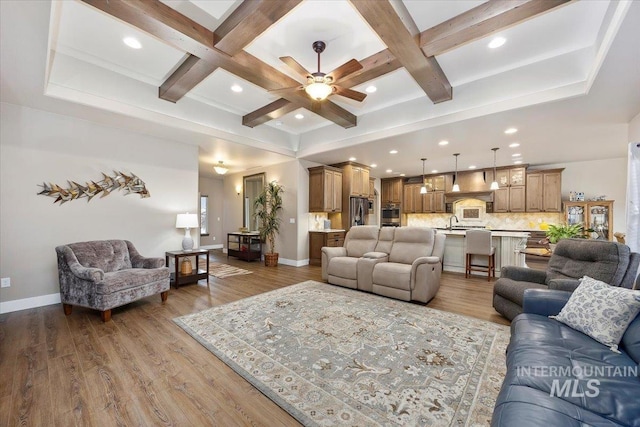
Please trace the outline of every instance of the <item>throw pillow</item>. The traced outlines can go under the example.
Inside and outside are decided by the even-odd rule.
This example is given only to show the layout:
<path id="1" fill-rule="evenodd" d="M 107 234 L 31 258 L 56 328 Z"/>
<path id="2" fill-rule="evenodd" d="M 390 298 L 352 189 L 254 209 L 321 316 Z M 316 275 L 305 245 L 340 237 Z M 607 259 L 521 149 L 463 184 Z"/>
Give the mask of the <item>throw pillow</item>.
<path id="1" fill-rule="evenodd" d="M 559 314 L 551 317 L 589 336 L 599 342 L 608 346 L 614 351 L 618 352 L 617 347 L 629 324 L 633 321 L 640 311 L 640 292 L 624 288 L 614 287 L 584 275 L 581 282 Z"/>

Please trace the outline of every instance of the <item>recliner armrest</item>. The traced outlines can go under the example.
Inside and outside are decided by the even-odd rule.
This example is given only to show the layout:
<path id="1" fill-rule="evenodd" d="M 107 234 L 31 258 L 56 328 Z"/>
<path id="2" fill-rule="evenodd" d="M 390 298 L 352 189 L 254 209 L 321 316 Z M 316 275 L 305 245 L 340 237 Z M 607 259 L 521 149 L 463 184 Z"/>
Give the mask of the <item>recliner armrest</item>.
<path id="1" fill-rule="evenodd" d="M 322 280 L 328 281 L 328 265 L 332 258 L 336 257 L 340 257 L 347 256 L 346 248 L 342 247 L 321 247 L 321 274 Z"/>
<path id="2" fill-rule="evenodd" d="M 524 313 L 537 314 L 545 316 L 558 315 L 571 296 L 571 292 L 555 290 L 533 289 L 528 289 L 524 291 L 523 310 Z"/>
<path id="3" fill-rule="evenodd" d="M 535 282 L 533 283 L 545 284 L 546 272 L 544 271 L 521 267 L 513 266 L 503 266 L 500 272 L 502 278 L 507 278 L 518 281 Z"/>
<path id="4" fill-rule="evenodd" d="M 580 279 L 551 279 L 548 285 L 549 289 L 553 290 L 573 292 L 578 287 L 580 283 Z"/>

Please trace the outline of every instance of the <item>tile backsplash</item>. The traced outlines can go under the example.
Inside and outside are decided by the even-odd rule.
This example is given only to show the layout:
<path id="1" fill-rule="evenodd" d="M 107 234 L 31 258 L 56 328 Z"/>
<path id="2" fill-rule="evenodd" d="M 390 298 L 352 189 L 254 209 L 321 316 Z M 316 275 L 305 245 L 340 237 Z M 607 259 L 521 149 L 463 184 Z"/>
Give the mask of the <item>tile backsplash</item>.
<path id="1" fill-rule="evenodd" d="M 483 225 L 493 229 L 516 230 L 540 230 L 540 224 L 557 224 L 565 222 L 564 214 L 560 213 L 485 213 L 482 221 L 467 222 L 461 221 L 456 225 Z M 406 214 L 406 225 L 413 226 L 442 227 L 448 227 L 450 214 Z"/>

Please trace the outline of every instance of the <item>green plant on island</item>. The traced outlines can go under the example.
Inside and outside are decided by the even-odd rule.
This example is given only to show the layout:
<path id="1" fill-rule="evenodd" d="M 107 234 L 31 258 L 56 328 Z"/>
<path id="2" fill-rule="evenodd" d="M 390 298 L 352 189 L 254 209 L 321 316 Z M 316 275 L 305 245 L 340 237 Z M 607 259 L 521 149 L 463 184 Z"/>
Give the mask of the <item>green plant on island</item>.
<path id="1" fill-rule="evenodd" d="M 259 231 L 261 239 L 267 243 L 271 254 L 275 254 L 275 238 L 279 231 L 281 223 L 280 213 L 282 209 L 283 205 L 282 195 L 283 191 L 283 186 L 274 181 L 266 185 L 261 193 L 254 201 L 255 212 L 254 216 L 259 220 Z"/>
<path id="2" fill-rule="evenodd" d="M 550 224 L 548 229 L 546 232 L 546 241 L 551 244 L 556 244 L 560 240 L 566 238 L 586 238 L 584 230 L 582 224 L 562 224 L 556 225 Z"/>

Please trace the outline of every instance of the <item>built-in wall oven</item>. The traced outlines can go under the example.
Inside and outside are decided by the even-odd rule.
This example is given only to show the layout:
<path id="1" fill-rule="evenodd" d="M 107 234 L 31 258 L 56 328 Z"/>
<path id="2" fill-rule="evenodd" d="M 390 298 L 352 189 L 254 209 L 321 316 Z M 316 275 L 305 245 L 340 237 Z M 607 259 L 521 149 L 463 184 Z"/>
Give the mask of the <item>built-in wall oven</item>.
<path id="1" fill-rule="evenodd" d="M 400 226 L 400 206 L 396 204 L 389 204 L 382 207 L 381 212 L 381 226 Z"/>

